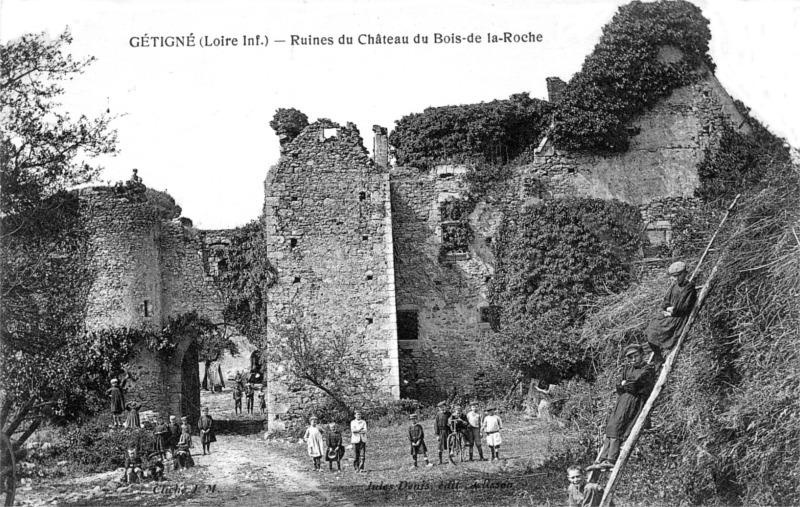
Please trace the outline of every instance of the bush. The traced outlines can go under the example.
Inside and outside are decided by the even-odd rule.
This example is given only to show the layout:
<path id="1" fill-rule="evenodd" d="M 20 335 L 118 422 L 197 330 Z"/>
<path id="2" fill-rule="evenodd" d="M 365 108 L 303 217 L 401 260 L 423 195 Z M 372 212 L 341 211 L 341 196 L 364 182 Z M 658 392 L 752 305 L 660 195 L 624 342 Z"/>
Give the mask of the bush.
<path id="1" fill-rule="evenodd" d="M 125 455 L 129 447 L 136 447 L 142 457 L 146 459 L 148 454 L 152 451 L 154 442 L 152 431 L 139 428 L 108 428 L 107 419 L 96 418 L 80 426 L 67 428 L 62 442 L 59 446 L 56 459 L 65 460 L 76 467 L 83 473 L 97 473 L 110 471 L 124 466 Z"/>
<path id="2" fill-rule="evenodd" d="M 552 107 L 549 103 L 531 98 L 527 93 L 513 94 L 508 100 L 496 100 L 486 103 L 428 108 L 422 113 L 409 114 L 398 120 L 389 138 L 398 164 L 415 166 L 425 170 L 438 164 L 482 161 L 496 163 L 505 163 L 520 155 L 527 148 L 538 143 L 550 121 L 550 111 Z"/>
<path id="3" fill-rule="evenodd" d="M 618 202 L 593 199 L 567 199 L 549 202 L 527 208 L 519 216 L 506 218 L 501 225 L 495 244 L 496 269 L 490 289 L 490 303 L 500 308 L 499 333 L 492 343 L 497 354 L 511 367 L 526 376 L 542 379 L 552 383 L 578 375 L 588 375 L 588 365 L 580 343 L 577 329 L 590 305 L 603 295 L 624 289 L 632 278 L 626 264 L 638 251 L 641 240 L 639 212 L 635 207 Z"/>

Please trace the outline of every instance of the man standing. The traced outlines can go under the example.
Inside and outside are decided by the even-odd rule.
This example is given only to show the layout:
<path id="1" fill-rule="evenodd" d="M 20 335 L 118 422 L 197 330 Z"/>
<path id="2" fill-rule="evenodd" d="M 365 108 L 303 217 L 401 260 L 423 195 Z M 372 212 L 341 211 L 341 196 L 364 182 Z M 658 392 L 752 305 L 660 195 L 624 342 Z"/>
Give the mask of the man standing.
<path id="1" fill-rule="evenodd" d="M 449 426 L 448 424 L 451 414 L 447 409 L 447 403 L 443 401 L 437 405 L 438 411 L 435 420 L 434 430 L 438 444 L 439 464 L 443 464 L 442 457 L 442 453 L 447 450 L 447 439 L 449 435 Z"/>
<path id="2" fill-rule="evenodd" d="M 681 262 L 676 262 L 669 266 L 667 272 L 673 283 L 663 300 L 661 307 L 662 316 L 650 322 L 646 332 L 647 340 L 653 352 L 653 360 L 656 370 L 664 363 L 663 349 L 669 349 L 674 347 L 685 323 L 695 304 L 697 297 L 694 285 L 688 280 L 685 263 Z"/>
<path id="3" fill-rule="evenodd" d="M 355 453 L 354 466 L 356 472 L 365 472 L 365 453 L 367 426 L 366 421 L 362 419 L 362 415 L 360 411 L 355 411 L 355 419 L 351 423 L 351 443 L 353 444 Z"/>

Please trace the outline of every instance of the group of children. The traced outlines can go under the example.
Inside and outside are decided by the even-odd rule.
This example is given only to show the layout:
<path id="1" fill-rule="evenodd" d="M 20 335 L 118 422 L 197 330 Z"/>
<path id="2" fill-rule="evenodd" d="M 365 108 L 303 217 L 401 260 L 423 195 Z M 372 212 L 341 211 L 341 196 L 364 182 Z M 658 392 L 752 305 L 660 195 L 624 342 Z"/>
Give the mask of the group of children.
<path id="1" fill-rule="evenodd" d="M 443 465 L 443 453 L 451 451 L 447 448 L 449 435 L 454 432 L 459 432 L 469 448 L 469 461 L 473 460 L 473 448 L 477 446 L 480 460 L 485 461 L 482 445 L 482 435 L 486 435 L 486 442 L 490 449 L 492 461 L 500 459 L 502 421 L 500 417 L 494 414 L 495 408 L 490 406 L 486 408 L 487 415 L 482 417 L 479 411 L 477 402 L 471 402 L 471 412 L 464 414 L 459 406 L 454 407 L 454 412 L 450 412 L 446 403 L 441 401 L 438 405 L 438 412 L 434 425 L 439 451 L 439 463 Z M 329 470 L 333 471 L 333 464 L 336 463 L 337 471 L 341 471 L 341 461 L 345 453 L 341 433 L 335 422 L 330 422 L 327 431 L 318 426 L 318 417 L 312 416 L 303 438 L 307 445 L 307 451 L 313 462 L 313 470 L 320 472 L 323 455 L 329 463 Z M 350 440 L 354 453 L 353 465 L 356 472 L 365 472 L 367 424 L 360 411 L 356 411 L 350 425 Z M 409 418 L 411 423 L 408 429 L 410 448 L 414 468 L 418 468 L 418 458 L 421 454 L 427 467 L 432 467 L 427 455 L 427 448 L 424 429 L 418 421 L 418 414 L 411 414 Z"/>
<path id="2" fill-rule="evenodd" d="M 258 396 L 260 409 L 260 414 L 265 414 L 267 406 L 265 396 L 265 390 L 263 386 L 257 391 L 252 383 L 248 383 L 244 386 L 238 382 L 234 384 L 233 394 L 234 406 L 234 414 L 242 414 L 242 398 L 246 398 L 246 409 L 248 414 L 254 414 L 254 399 L 256 392 Z"/>
<path id="3" fill-rule="evenodd" d="M 310 424 L 305 433 L 303 439 L 307 444 L 307 451 L 313 462 L 313 469 L 321 473 L 321 462 L 323 455 L 329 464 L 329 470 L 333 471 L 334 461 L 337 466 L 337 471 L 341 471 L 341 461 L 345 453 L 341 432 L 335 422 L 330 422 L 327 431 L 318 426 L 318 419 L 315 415 L 310 418 Z M 350 423 L 351 435 L 351 443 L 355 452 L 354 463 L 354 471 L 363 473 L 366 454 L 366 443 L 367 425 L 360 411 L 356 411 L 354 420 Z"/>
<path id="4" fill-rule="evenodd" d="M 129 483 L 141 481 L 148 477 L 158 481 L 163 477 L 164 467 L 163 463 L 169 453 L 173 461 L 173 470 L 183 470 L 194 466 L 191 450 L 194 446 L 192 436 L 192 428 L 188 421 L 188 416 L 181 417 L 181 425 L 178 424 L 176 416 L 170 415 L 169 423 L 165 423 L 163 418 L 159 417 L 154 428 L 154 442 L 153 451 L 149 454 L 147 462 L 139 455 L 138 450 L 134 447 L 129 448 L 125 460 L 125 472 L 123 480 Z M 198 422 L 198 428 L 200 432 L 200 440 L 204 455 L 210 454 L 210 444 L 216 441 L 213 425 L 213 419 L 209 414 L 209 409 L 204 407 Z"/>

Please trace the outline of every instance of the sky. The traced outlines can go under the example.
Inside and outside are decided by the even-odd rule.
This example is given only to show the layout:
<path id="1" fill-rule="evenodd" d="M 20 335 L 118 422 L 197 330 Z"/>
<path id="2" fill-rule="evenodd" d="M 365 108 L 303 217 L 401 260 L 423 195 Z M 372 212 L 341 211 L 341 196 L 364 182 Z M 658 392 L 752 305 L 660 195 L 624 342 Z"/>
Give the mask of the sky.
<path id="1" fill-rule="evenodd" d="M 237 227 L 259 216 L 263 205 L 263 183 L 268 169 L 279 160 L 279 141 L 268 124 L 277 108 L 298 108 L 313 121 L 320 117 L 358 125 L 366 147 L 372 149 L 372 125 L 390 128 L 403 116 L 433 106 L 489 101 L 526 91 L 536 98 L 546 99 L 545 77 L 554 76 L 569 80 L 598 41 L 602 28 L 626 0 L 384 0 L 227 1 L 0 0 L 0 40 L 4 43 L 26 33 L 47 31 L 53 37 L 69 27 L 75 39 L 69 50 L 74 56 L 95 56 L 98 60 L 69 85 L 63 106 L 74 115 L 96 116 L 107 109 L 119 116 L 112 125 L 118 130 L 119 155 L 99 160 L 105 168 L 100 182 L 126 181 L 135 167 L 147 186 L 170 192 L 198 228 L 209 229 Z M 716 75 L 730 94 L 752 108 L 752 114 L 796 148 L 800 143 L 800 0 L 695 0 L 711 23 L 711 55 L 717 65 Z M 359 44 L 368 36 L 408 36 L 409 44 Z M 169 36 L 195 40 L 193 47 L 151 47 Z M 537 41 L 487 42 L 488 34 L 501 36 L 506 32 Z M 302 44 L 303 40 L 329 38 L 333 44 Z M 260 44 L 244 46 L 244 39 L 257 37 Z M 414 43 L 415 35 L 428 36 L 428 43 Z M 451 35 L 461 35 L 461 43 L 445 42 Z M 352 37 L 352 44 L 339 44 L 340 36 Z M 467 42 L 468 35 L 481 36 L 481 42 Z M 213 46 L 215 39 L 229 44 Z"/>

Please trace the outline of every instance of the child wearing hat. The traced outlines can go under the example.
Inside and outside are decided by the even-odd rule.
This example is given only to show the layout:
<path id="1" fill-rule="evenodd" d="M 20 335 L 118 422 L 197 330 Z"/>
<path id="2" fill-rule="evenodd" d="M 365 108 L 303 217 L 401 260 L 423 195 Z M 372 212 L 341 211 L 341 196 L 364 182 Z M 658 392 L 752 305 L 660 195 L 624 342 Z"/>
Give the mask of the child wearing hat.
<path id="1" fill-rule="evenodd" d="M 125 406 L 123 393 L 119 385 L 119 380 L 115 378 L 111 380 L 111 387 L 105 392 L 110 398 L 110 405 L 112 416 L 113 427 L 123 427 L 122 415 Z"/>
<path id="2" fill-rule="evenodd" d="M 442 453 L 447 450 L 447 441 L 449 434 L 449 426 L 448 424 L 451 413 L 446 409 L 448 408 L 446 402 L 442 401 L 437 405 L 438 411 L 435 420 L 434 430 L 438 444 L 439 464 L 443 464 L 442 457 Z"/>
<path id="3" fill-rule="evenodd" d="M 427 447 L 424 440 L 424 431 L 422 425 L 418 423 L 417 414 L 409 414 L 410 424 L 408 431 L 409 439 L 411 447 L 411 454 L 413 461 L 413 467 L 418 468 L 418 455 L 422 453 L 427 467 L 433 467 L 427 456 Z"/>
<path id="4" fill-rule="evenodd" d="M 486 436 L 486 440 L 491 452 L 491 461 L 499 460 L 500 445 L 502 441 L 500 434 L 502 427 L 502 421 L 500 417 L 494 414 L 495 410 L 496 409 L 492 406 L 486 408 L 487 415 L 484 417 L 482 429 Z"/>
<path id="5" fill-rule="evenodd" d="M 655 382 L 654 367 L 644 362 L 644 355 L 642 347 L 637 344 L 630 344 L 624 350 L 627 363 L 620 382 L 616 387 L 619 396 L 614 410 L 607 423 L 606 434 L 601 452 L 596 462 L 586 469 L 591 470 L 601 470 L 613 468 L 615 462 L 619 456 L 621 440 L 626 439 L 629 435 L 634 423 L 651 392 Z"/>
<path id="6" fill-rule="evenodd" d="M 318 422 L 318 418 L 316 416 L 312 416 L 309 420 L 310 424 L 305 433 L 303 439 L 307 444 L 307 451 L 310 457 L 312 457 L 314 470 L 321 473 L 321 460 L 325 446 L 322 433 L 317 426 Z"/>
<path id="7" fill-rule="evenodd" d="M 696 302 L 697 296 L 694 284 L 688 280 L 685 263 L 678 261 L 669 266 L 667 272 L 673 283 L 664 297 L 661 306 L 661 317 L 650 322 L 646 331 L 647 340 L 653 352 L 653 361 L 657 370 L 664 361 L 663 349 L 670 349 L 675 346 L 680 333 Z"/>

